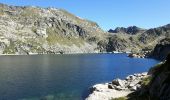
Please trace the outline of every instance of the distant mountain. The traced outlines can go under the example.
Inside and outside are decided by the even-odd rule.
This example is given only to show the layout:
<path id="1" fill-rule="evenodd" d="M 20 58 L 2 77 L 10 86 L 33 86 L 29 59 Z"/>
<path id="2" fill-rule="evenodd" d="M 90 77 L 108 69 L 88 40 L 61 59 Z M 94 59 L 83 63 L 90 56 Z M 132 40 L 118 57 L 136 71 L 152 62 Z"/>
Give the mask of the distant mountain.
<path id="1" fill-rule="evenodd" d="M 112 34 L 113 35 L 115 36 L 113 36 L 112 35 L 112 41 L 116 41 L 118 40 L 122 42 L 121 44 L 119 41 L 119 47 L 123 46 L 124 47 L 120 49 L 127 51 L 128 50 L 132 51 L 139 52 L 144 49 L 146 48 L 147 49 L 154 49 L 155 46 L 163 39 L 170 37 L 170 24 L 167 24 L 167 25 L 155 28 L 149 29 L 145 29 L 139 28 L 135 26 L 130 27 L 126 28 L 117 28 L 114 30 L 109 30 L 108 32 Z M 118 47 L 113 43 L 112 45 L 115 47 Z M 113 37 L 117 37 L 115 38 L 113 38 Z M 115 34 L 112 33 L 117 33 Z M 115 39 L 118 38 L 120 39 Z"/>
<path id="2" fill-rule="evenodd" d="M 136 26 L 131 26 L 126 28 L 122 27 L 118 27 L 114 30 L 111 29 L 107 32 L 112 33 L 125 33 L 133 35 L 136 35 L 137 33 L 141 33 L 145 31 L 145 29 L 140 28 Z"/>

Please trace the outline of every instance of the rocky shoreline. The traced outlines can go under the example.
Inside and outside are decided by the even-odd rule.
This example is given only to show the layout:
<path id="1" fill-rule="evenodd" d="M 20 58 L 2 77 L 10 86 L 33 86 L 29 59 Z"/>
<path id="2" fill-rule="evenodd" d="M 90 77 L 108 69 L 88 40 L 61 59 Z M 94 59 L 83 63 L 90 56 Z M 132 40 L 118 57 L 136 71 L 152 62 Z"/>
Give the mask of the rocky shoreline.
<path id="1" fill-rule="evenodd" d="M 128 57 L 135 58 L 145 58 L 149 57 L 152 51 L 152 50 L 148 51 L 143 51 L 136 53 L 129 53 Z"/>
<path id="2" fill-rule="evenodd" d="M 63 55 L 61 54 L 67 55 L 69 55 L 72 54 L 70 55 L 75 54 L 120 54 L 124 53 L 129 54 L 126 52 L 115 52 L 117 53 L 113 52 L 91 52 L 89 53 L 54 53 L 54 55 Z M 49 54 L 47 53 L 41 54 L 35 53 L 31 53 L 29 54 L 0 54 L 0 56 L 15 56 L 26 55 L 30 56 L 28 55 L 50 55 L 50 52 Z"/>
<path id="3" fill-rule="evenodd" d="M 118 79 L 116 79 L 109 83 L 99 84 L 97 84 L 91 87 L 90 90 L 91 94 L 84 100 L 108 100 L 112 99 L 126 96 L 131 93 L 135 91 L 136 91 L 141 88 L 142 84 L 142 80 L 150 76 L 146 73 L 148 72 L 143 72 L 145 73 L 136 74 L 127 76 L 124 80 Z"/>

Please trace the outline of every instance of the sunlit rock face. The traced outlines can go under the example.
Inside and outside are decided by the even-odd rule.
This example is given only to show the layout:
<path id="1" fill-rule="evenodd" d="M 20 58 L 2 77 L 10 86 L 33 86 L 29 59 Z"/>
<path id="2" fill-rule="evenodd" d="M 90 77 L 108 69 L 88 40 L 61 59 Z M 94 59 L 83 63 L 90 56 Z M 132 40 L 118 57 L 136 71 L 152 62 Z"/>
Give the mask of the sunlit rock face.
<path id="1" fill-rule="evenodd" d="M 5 45 L 0 48 L 0 54 L 33 54 L 31 53 L 40 54 L 44 54 L 51 53 L 55 54 L 62 53 L 88 53 L 111 52 L 132 52 L 130 51 L 140 52 L 145 48 L 149 49 L 153 49 L 159 41 L 165 38 L 170 36 L 170 29 L 169 24 L 161 27 L 150 29 L 143 29 L 135 26 L 131 26 L 127 28 L 119 27 L 114 30 L 110 30 L 109 32 L 106 32 L 101 29 L 97 23 L 78 17 L 64 10 L 55 8 L 45 8 L 30 6 L 29 7 L 11 6 L 0 4 L 0 43 Z"/>
<path id="2" fill-rule="evenodd" d="M 26 54 L 39 53 L 43 54 L 50 53 L 86 53 L 98 51 L 97 48 L 97 43 L 99 40 L 103 40 L 106 36 L 104 31 L 100 29 L 100 27 L 94 22 L 83 19 L 73 15 L 64 10 L 53 8 L 28 7 L 10 6 L 4 4 L 0 4 L 0 39 L 1 37 L 0 44 L 1 42 L 0 49 L 0 54 Z M 95 41 L 91 39 L 95 37 Z"/>

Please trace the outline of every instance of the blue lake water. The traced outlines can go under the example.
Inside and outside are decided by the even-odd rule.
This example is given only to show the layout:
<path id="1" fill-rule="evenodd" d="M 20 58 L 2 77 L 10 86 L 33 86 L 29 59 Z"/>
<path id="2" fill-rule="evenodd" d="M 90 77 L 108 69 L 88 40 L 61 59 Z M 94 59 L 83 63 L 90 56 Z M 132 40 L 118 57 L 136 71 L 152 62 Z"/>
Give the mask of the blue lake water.
<path id="1" fill-rule="evenodd" d="M 160 61 L 152 59 L 128 58 L 126 54 L 78 54 L 76 55 L 46 55 L 24 56 L 0 56 L 0 100 L 82 100 L 87 95 L 89 87 L 97 83 L 101 83 L 108 82 L 116 78 L 125 78 L 127 75 L 137 73 L 149 71 L 147 70 L 154 65 Z"/>

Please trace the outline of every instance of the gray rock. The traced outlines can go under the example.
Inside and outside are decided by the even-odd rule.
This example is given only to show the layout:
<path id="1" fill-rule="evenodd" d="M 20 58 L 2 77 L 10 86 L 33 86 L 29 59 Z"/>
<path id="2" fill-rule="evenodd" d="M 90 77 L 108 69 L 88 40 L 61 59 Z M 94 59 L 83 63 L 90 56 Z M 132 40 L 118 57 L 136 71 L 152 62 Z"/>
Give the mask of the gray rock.
<path id="1" fill-rule="evenodd" d="M 130 90 L 135 91 L 137 90 L 137 86 L 134 86 L 130 88 Z"/>
<path id="2" fill-rule="evenodd" d="M 130 83 L 128 87 L 131 88 L 135 86 L 137 84 L 131 83 Z"/>
<path id="3" fill-rule="evenodd" d="M 115 87 L 111 84 L 109 84 L 108 87 L 110 89 L 115 89 Z"/>
<path id="4" fill-rule="evenodd" d="M 120 79 L 116 79 L 112 81 L 112 84 L 115 85 L 123 87 L 125 84 L 126 83 L 122 80 Z"/>
<path id="5" fill-rule="evenodd" d="M 136 77 L 133 75 L 129 75 L 130 76 L 126 77 L 126 80 L 130 81 L 131 79 L 131 81 L 135 79 Z"/>
<path id="6" fill-rule="evenodd" d="M 116 90 L 120 91 L 125 89 L 120 86 L 116 86 L 115 89 Z"/>
<path id="7" fill-rule="evenodd" d="M 111 83 L 101 84 L 94 85 L 92 89 L 93 89 L 93 92 L 85 99 L 88 100 L 109 100 L 113 98 L 123 97 L 126 96 L 131 93 L 139 89 L 140 89 L 141 85 L 140 86 L 139 81 L 141 81 L 144 76 L 145 78 L 147 74 L 145 73 L 146 74 L 141 73 L 143 74 L 139 74 L 131 75 L 126 78 L 129 78 L 125 80 L 117 79 L 113 80 Z M 132 78 L 132 77 L 136 77 L 137 78 Z M 132 80 L 133 79 L 135 80 Z"/>

